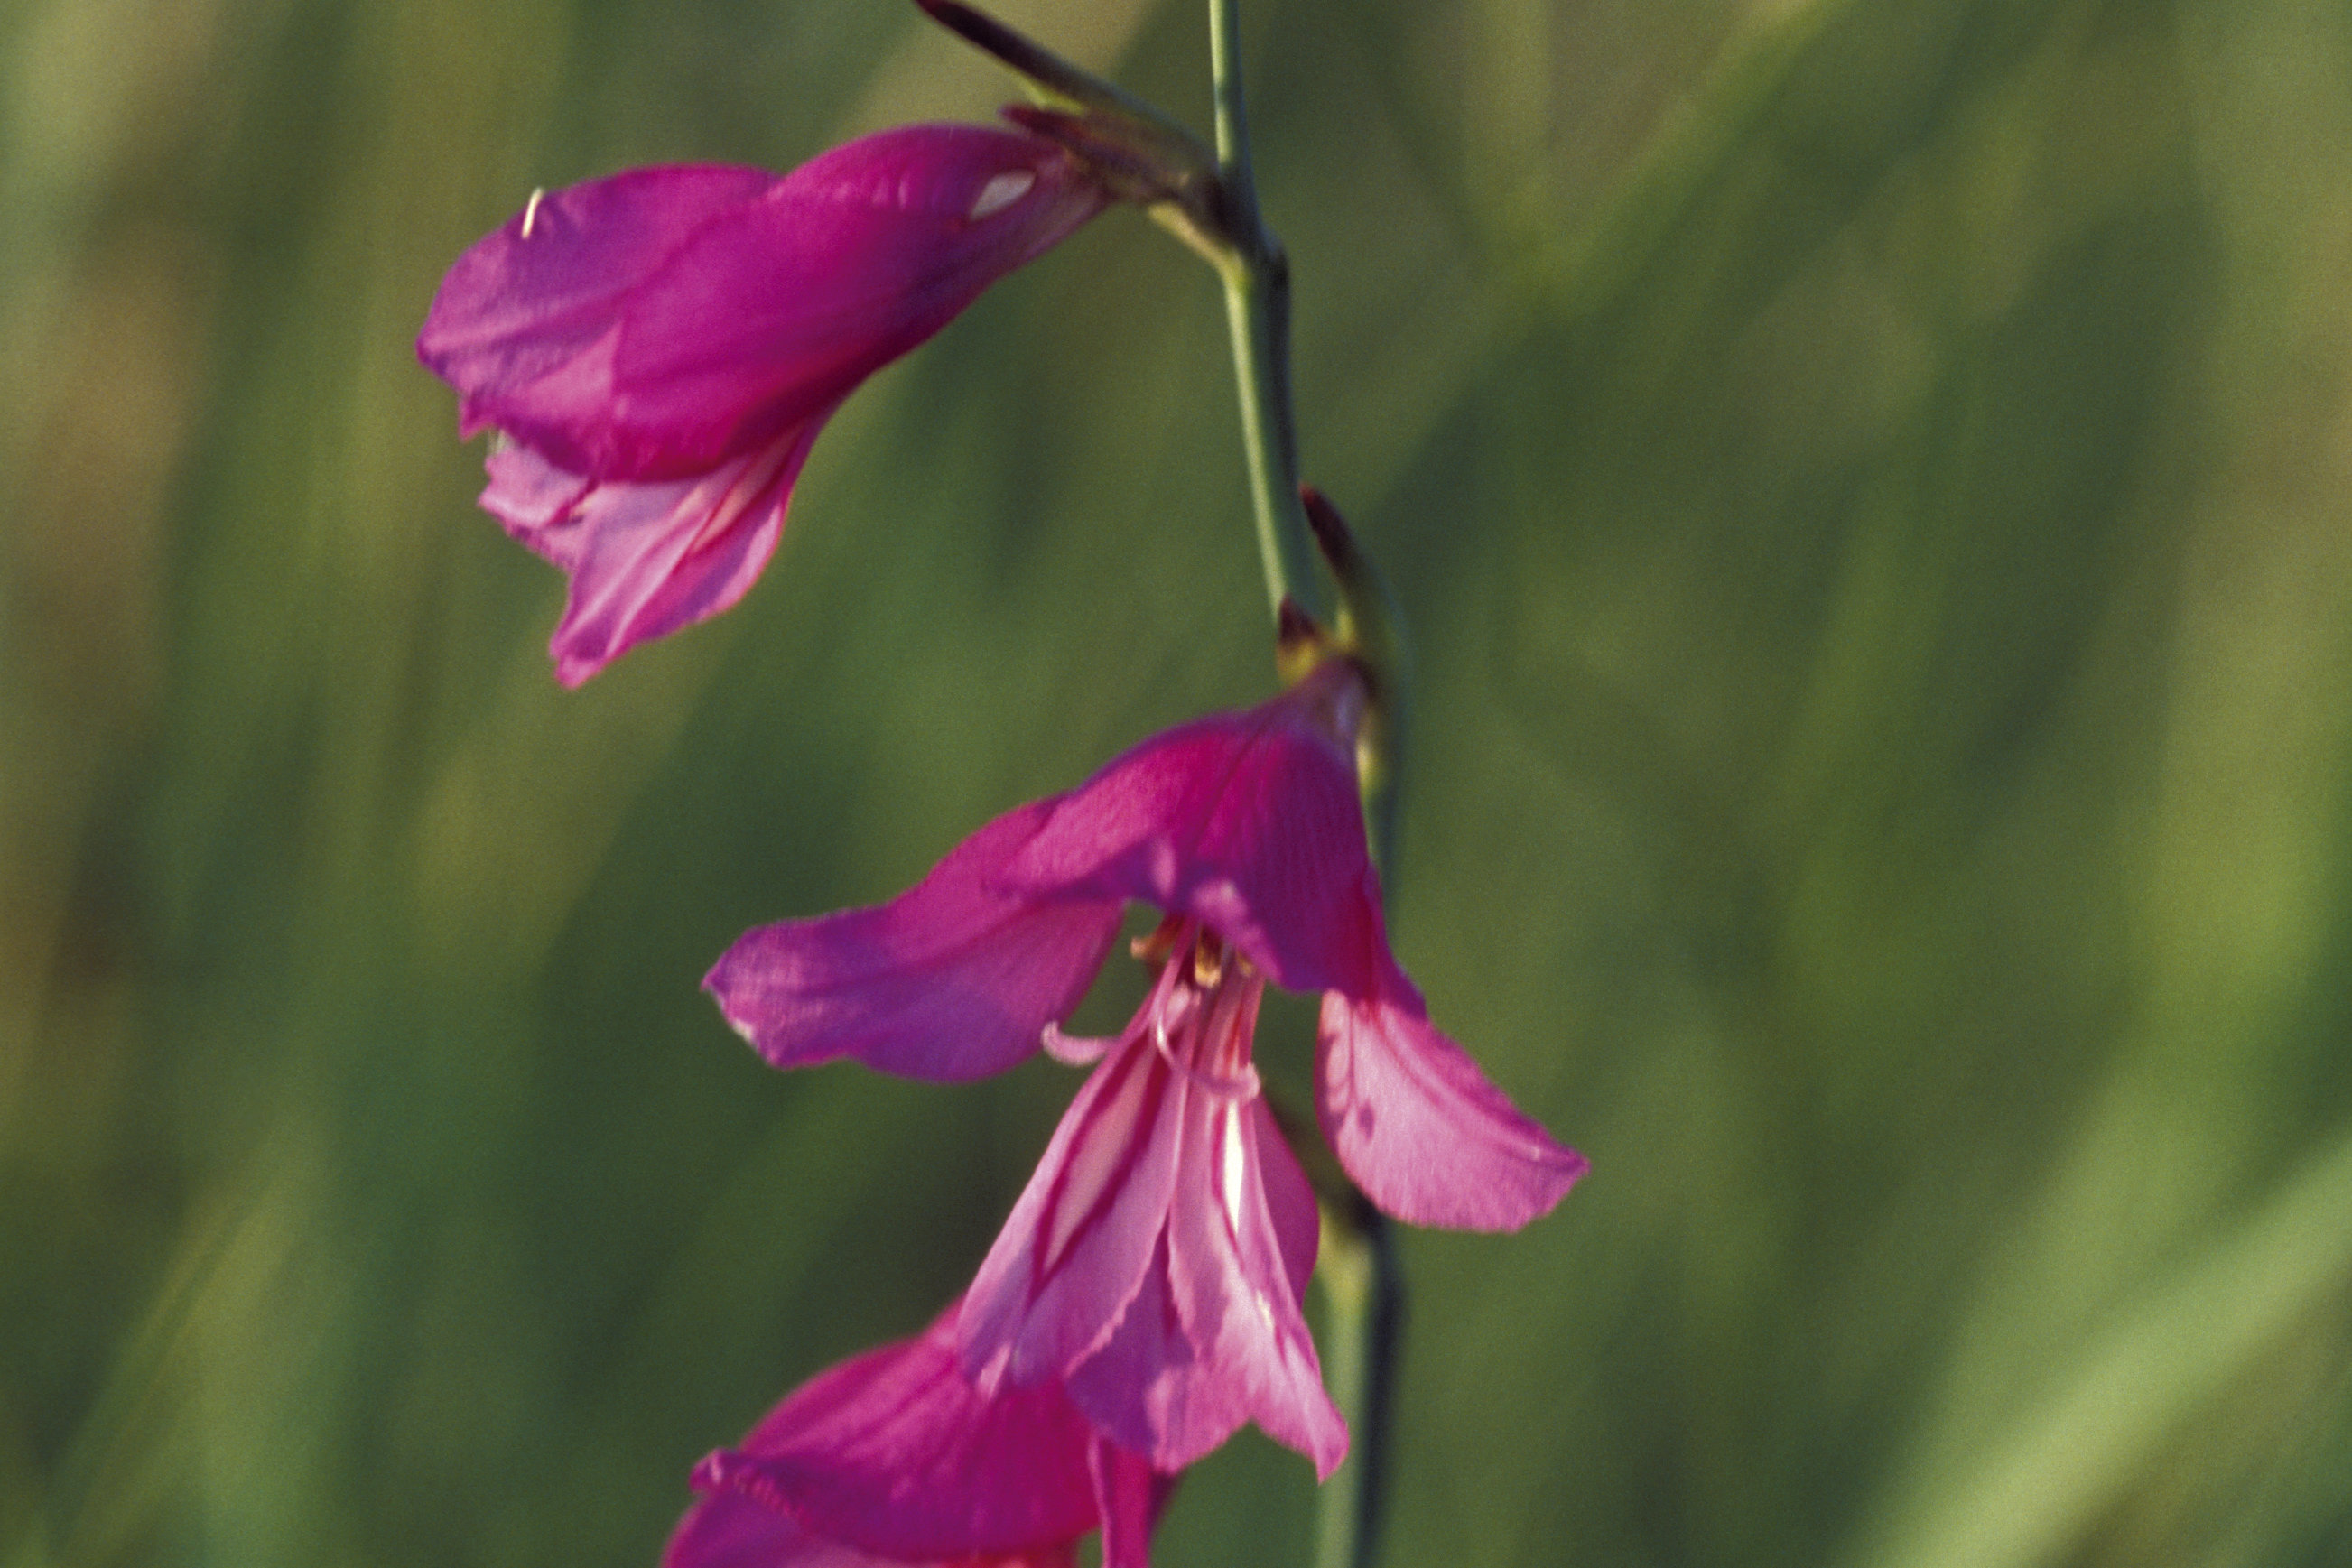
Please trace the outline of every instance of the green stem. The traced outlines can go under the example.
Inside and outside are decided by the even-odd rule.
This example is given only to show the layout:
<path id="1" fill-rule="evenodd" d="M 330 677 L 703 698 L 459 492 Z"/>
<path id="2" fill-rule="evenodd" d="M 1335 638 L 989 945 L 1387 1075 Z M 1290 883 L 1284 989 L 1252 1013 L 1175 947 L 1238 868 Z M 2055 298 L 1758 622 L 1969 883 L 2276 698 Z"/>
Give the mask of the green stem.
<path id="1" fill-rule="evenodd" d="M 1211 40 L 1215 104 L 1216 190 L 1202 250 L 1215 261 L 1224 283 L 1249 481 L 1269 601 L 1279 628 L 1287 603 L 1328 626 L 1329 619 L 1307 503 L 1301 493 L 1288 362 L 1289 284 L 1286 257 L 1258 211 L 1247 136 L 1236 0 L 1210 0 Z M 1326 1370 L 1333 1397 L 1350 1427 L 1352 1453 L 1318 1494 L 1318 1568 L 1370 1568 L 1376 1560 L 1402 1289 L 1388 1224 L 1360 1192 L 1328 1200 L 1318 1270 L 1328 1309 Z M 1391 664 L 1392 627 L 1377 575 L 1357 555 L 1334 511 L 1326 520 L 1327 546 L 1352 624 L 1373 634 L 1375 662 Z M 1362 773 L 1385 876 L 1392 876 L 1393 772 L 1402 712 L 1370 735 L 1372 755 Z M 1401 682 L 1384 670 L 1382 698 L 1402 702 Z"/>
<path id="2" fill-rule="evenodd" d="M 1223 211 L 1220 226 L 1232 247 L 1221 262 L 1234 358 L 1244 442 L 1256 529 L 1271 607 L 1278 619 L 1286 597 L 1319 621 L 1325 619 L 1326 604 L 1299 488 L 1299 472 L 1290 392 L 1288 354 L 1289 287 L 1286 257 L 1258 213 L 1248 144 L 1240 56 L 1237 0 L 1211 0 L 1211 38 L 1215 102 L 1215 141 Z"/>
<path id="3" fill-rule="evenodd" d="M 1387 1465 L 1392 1372 L 1402 1314 L 1402 1285 L 1389 1222 L 1357 1194 L 1344 1216 L 1328 1211 L 1318 1268 L 1328 1312 L 1326 1371 L 1334 1400 L 1350 1418 L 1350 1455 L 1319 1493 L 1316 1568 L 1369 1568 L 1375 1562 Z"/>

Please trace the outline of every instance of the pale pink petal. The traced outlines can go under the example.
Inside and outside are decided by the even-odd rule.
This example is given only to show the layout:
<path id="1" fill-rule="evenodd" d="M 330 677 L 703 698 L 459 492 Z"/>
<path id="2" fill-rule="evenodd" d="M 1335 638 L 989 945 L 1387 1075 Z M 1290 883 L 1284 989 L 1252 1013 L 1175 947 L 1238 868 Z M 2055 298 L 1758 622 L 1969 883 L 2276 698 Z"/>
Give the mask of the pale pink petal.
<path id="1" fill-rule="evenodd" d="M 1081 1090 L 966 1297 L 958 1333 L 966 1369 L 982 1390 L 1057 1378 L 1103 1436 L 1171 1473 L 1194 1461 L 1249 1420 L 1311 1457 L 1326 1474 L 1345 1450 L 1345 1427 L 1325 1393 L 1300 1304 L 1313 1260 L 1317 1223 L 1312 1195 L 1261 1098 L 1248 1051 L 1265 981 L 1230 965 L 1212 980 L 1199 967 L 1219 950 L 1185 934 L 1175 942 L 1150 998 Z"/>
<path id="2" fill-rule="evenodd" d="M 609 355 L 590 352 L 615 328 L 622 304 L 701 224 L 768 191 L 780 178 L 763 170 L 722 166 L 644 168 L 533 197 L 520 214 L 468 249 L 450 269 L 437 291 L 416 345 L 422 361 L 459 391 L 462 434 L 499 424 L 577 472 L 588 469 L 587 446 L 572 441 L 572 421 L 544 417 L 554 407 L 574 415 L 611 394 Z"/>
<path id="3" fill-rule="evenodd" d="M 918 125 L 888 131 L 835 148 L 797 169 L 761 196 L 706 224 L 626 305 L 614 359 L 614 461 L 638 452 L 713 460 L 834 406 L 864 378 L 935 334 L 997 279 L 1039 256 L 1103 209 L 1108 195 L 1057 144 L 1022 131 L 974 125 Z"/>
<path id="4" fill-rule="evenodd" d="M 511 537 L 570 573 L 586 555 L 590 537 L 584 530 L 562 528 L 596 484 L 584 476 L 555 465 L 534 451 L 502 440 L 494 444 L 484 465 L 488 482 L 478 498 L 480 505 L 497 517 Z"/>
<path id="5" fill-rule="evenodd" d="M 1306 1270 L 1293 1276 L 1287 1254 L 1297 1239 L 1277 1235 L 1263 1182 L 1271 1168 L 1289 1205 L 1306 1186 L 1303 1175 L 1259 1104 L 1235 1105 L 1187 1084 L 1185 1155 L 1177 1198 L 1146 1277 L 1109 1339 L 1066 1376 L 1070 1397 L 1099 1430 L 1162 1469 L 1175 1471 L 1206 1455 L 1248 1420 L 1312 1459 L 1327 1478 L 1347 1451 L 1346 1425 L 1322 1386 L 1318 1359 L 1299 1307 Z"/>
<path id="6" fill-rule="evenodd" d="M 966 1372 L 984 1390 L 1055 1378 L 1109 1337 L 1145 1275 L 1177 1191 L 1181 1083 L 1149 1039 L 1149 1004 L 1128 1034 L 1081 1087 L 965 1297 L 958 1334 Z M 1158 1462 L 1159 1455 L 1120 1437 Z"/>
<path id="7" fill-rule="evenodd" d="M 1176 1471 L 1217 1446 L 1250 1418 L 1247 1402 L 1234 1380 L 1202 1364 L 1203 1351 L 1189 1335 L 1175 1300 L 1168 1260 L 1169 1238 L 1164 1225 L 1156 1234 L 1147 1268 L 1108 1336 L 1066 1376 L 1067 1394 L 1093 1426 L 1113 1441 L 1142 1454 L 1151 1464 Z"/>
<path id="8" fill-rule="evenodd" d="M 1138 1394 L 1156 1443 L 1141 1449 L 1157 1466 L 1175 1469 L 1213 1449 L 1245 1419 L 1255 1421 L 1267 1435 L 1309 1457 L 1327 1479 L 1347 1452 L 1346 1425 L 1323 1387 L 1317 1354 L 1300 1310 L 1306 1270 L 1292 1274 L 1290 1252 L 1297 1242 L 1278 1233 L 1267 1197 L 1268 1176 L 1285 1191 L 1289 1215 L 1306 1179 L 1259 1102 L 1224 1102 L 1195 1090 L 1186 1128 L 1185 1197 L 1171 1209 L 1164 1260 L 1166 1301 L 1173 1309 L 1177 1331 L 1154 1323 L 1152 1333 L 1188 1347 L 1169 1356 L 1155 1378 L 1139 1379 L 1131 1366 L 1103 1376 L 1090 1361 L 1067 1380 L 1072 1398 L 1098 1426 L 1117 1436 L 1112 1402 Z M 1147 1287 L 1138 1309 L 1154 1293 Z"/>
<path id="9" fill-rule="evenodd" d="M 629 648 L 717 614 L 740 601 L 771 558 L 782 530 L 791 490 L 817 429 L 814 424 L 691 479 L 662 482 L 592 481 L 555 466 L 527 446 L 502 444 L 487 460 L 490 482 L 480 501 L 517 539 L 566 571 L 571 580 L 566 610 L 550 643 L 561 681 L 575 687 Z"/>
<path id="10" fill-rule="evenodd" d="M 1351 1178 L 1381 1211 L 1412 1225 L 1485 1231 L 1514 1230 L 1550 1209 L 1587 1169 L 1587 1162 L 1517 1109 L 1461 1049 L 1430 1024 L 1419 1002 L 1355 1001 L 1333 992 L 1323 998 L 1318 1033 L 1318 1110 L 1324 1134 Z"/>
<path id="11" fill-rule="evenodd" d="M 1270 1220 L 1294 1300 L 1303 1301 L 1316 1263 L 1320 1234 L 1320 1214 L 1314 1192 L 1272 1112 L 1262 1099 L 1253 1103 L 1250 1124 L 1258 1153 L 1258 1169 Z"/>
<path id="12" fill-rule="evenodd" d="M 1067 1016 L 1082 998 L 1117 935 L 1120 913 L 1117 904 L 1039 904 L 997 892 L 993 873 L 1034 831 L 1046 807 L 1034 802 L 993 821 L 956 848 L 915 888 L 881 905 L 756 928 L 730 946 L 704 980 L 730 1023 L 772 1064 L 788 1068 L 848 1057 L 889 1072 L 935 1081 L 963 1081 L 1003 1071 L 1038 1050 L 1045 1026 Z"/>
<path id="13" fill-rule="evenodd" d="M 921 1335 L 862 1355 L 820 1375 L 776 1406 L 737 1449 L 711 1455 L 695 1473 L 698 1490 L 739 1496 L 793 1520 L 814 1535 L 901 1562 L 1011 1556 L 1055 1549 L 1097 1527 L 1098 1510 L 1089 1451 L 1097 1438 L 1055 1384 L 982 1398 L 962 1376 L 954 1348 L 951 1309 Z"/>
<path id="14" fill-rule="evenodd" d="M 1197 918 L 1244 951 L 1274 983 L 1293 990 L 1339 989 L 1353 995 L 1372 995 L 1391 968 L 1350 757 L 1321 720 L 1332 683 L 1354 678 L 1336 664 L 1305 685 L 1252 710 L 1198 720 L 1147 740 L 1058 800 L 1047 822 L 1001 873 L 1006 891 L 1045 897 L 1137 900 Z"/>

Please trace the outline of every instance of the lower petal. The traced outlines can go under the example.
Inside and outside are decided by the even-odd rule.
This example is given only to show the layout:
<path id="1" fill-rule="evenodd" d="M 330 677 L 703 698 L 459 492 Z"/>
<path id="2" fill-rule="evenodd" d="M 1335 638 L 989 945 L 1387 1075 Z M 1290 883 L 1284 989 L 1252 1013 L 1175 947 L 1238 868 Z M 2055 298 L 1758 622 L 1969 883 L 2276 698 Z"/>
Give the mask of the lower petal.
<path id="1" fill-rule="evenodd" d="M 1419 1009 L 1325 993 L 1318 1032 L 1318 1112 L 1326 1137 L 1352 1179 L 1382 1212 L 1413 1225 L 1482 1231 L 1514 1230 L 1552 1208 L 1587 1168 L 1587 1161 L 1517 1109 L 1461 1049 L 1431 1024 Z"/>
<path id="2" fill-rule="evenodd" d="M 1216 1448 L 1250 1418 L 1249 1402 L 1233 1369 L 1210 1363 L 1205 1347 L 1195 1344 L 1186 1333 L 1170 1281 L 1166 1240 L 1163 1236 L 1142 1282 L 1108 1339 L 1066 1377 L 1069 1396 L 1091 1424 L 1115 1443 L 1141 1454 L 1154 1466 L 1172 1471 L 1185 1468 Z"/>
<path id="3" fill-rule="evenodd" d="M 1066 1375 L 1070 1398 L 1105 1436 L 1140 1453 L 1157 1469 L 1174 1472 L 1201 1458 L 1247 1421 L 1309 1458 L 1326 1479 L 1345 1456 L 1346 1425 L 1322 1385 L 1318 1363 L 1299 1305 L 1312 1255 L 1311 1231 L 1300 1235 L 1299 1219 L 1314 1212 L 1302 1174 L 1257 1100 L 1237 1104 L 1195 1094 L 1187 1117 L 1181 1166 L 1164 1234 L 1142 1281 L 1108 1340 Z"/>
<path id="4" fill-rule="evenodd" d="M 1312 1268 L 1313 1246 L 1302 1225 L 1312 1203 L 1311 1189 L 1261 1099 L 1220 1107 L 1196 1132 L 1189 1152 L 1213 1178 L 1216 1202 L 1181 1207 L 1171 1218 L 1171 1281 L 1187 1333 L 1201 1349 L 1203 1367 L 1231 1379 L 1251 1418 L 1270 1437 L 1311 1458 L 1320 1479 L 1328 1479 L 1344 1458 L 1349 1441 L 1345 1421 L 1325 1389 L 1315 1345 L 1301 1312 L 1305 1283 Z"/>
<path id="5" fill-rule="evenodd" d="M 593 481 L 566 471 L 526 446 L 508 443 L 491 453 L 482 503 L 516 538 L 565 571 L 572 580 L 566 609 L 551 644 L 560 681 L 576 686 L 628 649 L 715 615 L 738 601 L 764 568 L 781 535 L 791 491 L 822 418 L 786 432 L 771 444 L 689 479 L 654 482 Z"/>
<path id="6" fill-rule="evenodd" d="M 1082 1085 L 967 1292 L 958 1332 L 965 1371 L 984 1390 L 1059 1378 L 1098 1352 L 1137 1308 L 1137 1291 L 1148 1291 L 1179 1171 L 1182 1089 L 1146 1034 L 1132 1030 Z M 1131 1427 L 1106 1427 L 1112 1437 L 1167 1469 L 1176 1468 Z"/>

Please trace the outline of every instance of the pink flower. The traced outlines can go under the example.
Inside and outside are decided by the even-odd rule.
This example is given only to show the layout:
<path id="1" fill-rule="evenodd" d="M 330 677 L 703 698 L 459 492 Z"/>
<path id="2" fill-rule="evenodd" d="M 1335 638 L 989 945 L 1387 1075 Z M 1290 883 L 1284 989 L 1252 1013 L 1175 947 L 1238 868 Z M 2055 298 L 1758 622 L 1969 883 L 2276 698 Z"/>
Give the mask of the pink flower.
<path id="1" fill-rule="evenodd" d="M 876 907 L 757 928 L 737 942 L 705 981 L 730 1019 L 772 1064 L 793 1067 L 845 1056 L 907 1076 L 956 1081 L 1007 1068 L 1044 1043 L 1066 1059 L 1099 1058 L 966 1298 L 956 1332 L 963 1366 L 982 1393 L 1058 1385 L 1097 1430 L 1165 1470 L 1181 1469 L 1249 1419 L 1330 1472 L 1347 1442 L 1299 1311 L 1317 1238 L 1312 1195 L 1258 1093 L 1250 1042 L 1264 984 L 1320 994 L 1317 1111 L 1328 1141 L 1355 1182 L 1382 1211 L 1412 1223 L 1484 1230 L 1514 1229 L 1556 1205 L 1586 1165 L 1519 1112 L 1428 1019 L 1423 998 L 1390 953 L 1357 797 L 1351 751 L 1363 695 L 1353 668 L 1336 660 L 1286 695 L 1248 712 L 1207 717 L 1145 741 L 1073 791 L 1018 809 L 982 828 L 905 894 Z M 1146 950 L 1163 960 L 1154 990 L 1117 1040 L 1080 1044 L 1058 1033 L 1110 947 L 1128 901 L 1154 904 L 1170 917 Z"/>
<path id="2" fill-rule="evenodd" d="M 445 277 L 416 344 L 421 360 L 459 391 L 461 434 L 497 429 L 482 504 L 519 539 L 570 575 L 570 600 L 551 645 L 561 680 L 576 685 L 630 647 L 719 612 L 739 600 L 774 550 L 794 480 L 824 420 L 862 380 L 939 331 L 990 284 L 1050 248 L 1106 205 L 1107 191 L 1056 143 L 1016 129 L 925 124 L 886 131 L 835 149 L 781 177 L 749 167 L 685 166 L 636 170 L 533 198 L 522 214 L 466 252 Z"/>
<path id="3" fill-rule="evenodd" d="M 901 1565 L 976 1568 L 1070 1568 L 1076 1541 L 1099 1528 L 1105 1532 L 1105 1568 L 1148 1568 L 1148 1536 L 1174 1481 L 1095 1432 L 1051 1382 L 991 1397 L 979 1394 L 961 1374 L 954 1343 L 955 1308 L 951 1307 L 922 1334 L 866 1354 L 821 1374 L 781 1402 L 734 1450 L 713 1453 L 696 1469 L 695 1488 L 705 1494 L 686 1515 L 665 1552 L 664 1568 L 892 1568 Z"/>

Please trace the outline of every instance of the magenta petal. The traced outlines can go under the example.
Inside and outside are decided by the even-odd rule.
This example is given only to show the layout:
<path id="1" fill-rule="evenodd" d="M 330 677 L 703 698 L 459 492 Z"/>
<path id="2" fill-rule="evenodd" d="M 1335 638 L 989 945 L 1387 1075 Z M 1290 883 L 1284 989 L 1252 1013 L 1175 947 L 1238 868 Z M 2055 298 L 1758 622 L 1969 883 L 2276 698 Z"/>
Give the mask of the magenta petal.
<path id="1" fill-rule="evenodd" d="M 736 1450 L 711 1455 L 696 1472 L 698 1489 L 741 1497 L 789 1518 L 813 1534 L 904 1563 L 1048 1552 L 1097 1527 L 1097 1504 L 1088 1453 L 1095 1436 L 1055 1384 L 984 1399 L 964 1380 L 957 1362 L 950 1309 L 922 1335 L 859 1356 L 820 1375 L 778 1405 Z"/>
<path id="2" fill-rule="evenodd" d="M 1149 1568 L 1150 1535 L 1173 1487 L 1174 1476 L 1156 1473 L 1144 1458 L 1097 1437 L 1090 1448 L 1089 1460 L 1102 1521 L 1103 1568 Z"/>
<path id="3" fill-rule="evenodd" d="M 1552 1208 L 1587 1168 L 1587 1161 L 1517 1109 L 1461 1049 L 1430 1024 L 1420 1006 L 1354 1001 L 1332 992 L 1323 998 L 1318 1033 L 1317 1111 L 1326 1136 L 1351 1178 L 1383 1212 L 1413 1225 L 1484 1231 L 1514 1230 Z"/>
<path id="4" fill-rule="evenodd" d="M 627 649 L 719 613 L 740 600 L 772 555 L 782 527 L 790 493 L 818 428 L 814 423 L 694 478 L 666 482 L 593 482 L 556 466 L 526 446 L 503 444 L 487 460 L 490 481 L 480 500 L 514 538 L 566 571 L 571 580 L 567 607 L 550 645 L 562 684 L 575 687 Z"/>
<path id="5" fill-rule="evenodd" d="M 835 149 L 780 179 L 752 169 L 675 168 L 638 171 L 548 194 L 463 256 L 443 284 L 418 342 L 420 358 L 460 391 L 463 431 L 495 425 L 562 467 L 608 480 L 677 479 L 773 440 L 786 428 L 818 421 L 862 380 L 937 332 L 991 284 L 1058 243 L 1104 207 L 1108 196 L 1056 143 L 1020 131 L 982 126 L 901 127 Z"/>
<path id="6" fill-rule="evenodd" d="M 967 1373 L 984 1389 L 1055 1378 L 1109 1337 L 1144 1279 L 1177 1187 L 1182 1088 L 1148 1038 L 1149 1004 L 1136 1024 L 1080 1088 L 965 1297 L 958 1335 Z M 1111 1436 L 1172 1469 L 1132 1428 Z"/>
<path id="7" fill-rule="evenodd" d="M 862 139 L 778 179 L 751 168 L 677 167 L 638 171 L 533 197 L 522 214 L 466 252 L 444 279 L 416 344 L 420 359 L 458 390 L 462 434 L 496 426 L 509 445 L 492 455 L 485 504 L 514 535 L 572 575 L 571 600 L 554 643 L 562 679 L 575 685 L 630 646 L 716 613 L 739 600 L 774 550 L 793 482 L 824 420 L 864 378 L 939 330 L 992 282 L 1066 236 L 1107 204 L 1109 194 L 1055 142 L 1021 131 L 974 126 L 915 126 Z"/>
<path id="8" fill-rule="evenodd" d="M 877 1559 L 813 1537 L 791 1519 L 737 1495 L 721 1494 L 697 1500 L 674 1532 L 662 1557 L 662 1568 L 876 1568 Z"/>
<path id="9" fill-rule="evenodd" d="M 1033 833 L 1046 808 L 1036 802 L 998 818 L 965 841 L 909 892 L 878 906 L 763 926 L 743 936 L 724 954 L 704 981 L 730 1023 L 773 1065 L 787 1068 L 848 1057 L 893 1073 L 938 1081 L 963 1081 L 1003 1071 L 1038 1050 L 1045 1027 L 1067 1016 L 1080 1000 L 1116 936 L 1121 911 L 1116 904 L 1039 904 L 996 891 L 995 869 Z"/>
<path id="10" fill-rule="evenodd" d="M 1355 678 L 1336 664 L 1293 692 L 1246 712 L 1215 716 L 1160 734 L 1116 759 L 1084 784 L 1054 801 L 1051 818 L 1001 873 L 1005 891 L 1043 897 L 1139 900 L 1202 920 L 1246 954 L 1274 983 L 1295 991 L 1338 989 L 1363 997 L 1379 989 L 1391 964 L 1358 799 L 1352 759 L 1320 719 L 1333 683 Z"/>
<path id="11" fill-rule="evenodd" d="M 737 1495 L 720 1494 L 698 1500 L 673 1534 L 662 1560 L 662 1568 L 1075 1568 L 1075 1542 L 1008 1555 L 966 1556 L 917 1563 L 878 1555 L 812 1534 L 792 1519 Z M 1137 1558 L 1138 1568 L 1148 1568 L 1148 1559 Z"/>
<path id="12" fill-rule="evenodd" d="M 778 177 L 758 168 L 682 166 L 636 170 L 538 196 L 509 223 L 468 249 L 449 270 L 437 292 L 415 347 L 422 361 L 459 391 L 463 434 L 500 424 L 575 469 L 588 466 L 568 426 L 521 417 L 525 399 L 534 397 L 544 406 L 590 407 L 611 392 L 609 369 L 582 363 L 610 358 L 590 352 L 616 326 L 622 303 L 705 221 L 757 197 L 778 183 Z"/>
<path id="13" fill-rule="evenodd" d="M 837 402 L 860 381 L 938 332 L 991 284 L 1050 248 L 1101 210 L 1108 196 L 1055 143 L 1021 131 L 973 125 L 919 125 L 887 131 L 831 151 L 793 172 L 769 192 L 705 225 L 627 304 L 614 361 L 616 449 L 714 459 Z"/>
<path id="14" fill-rule="evenodd" d="M 698 1500 L 673 1534 L 662 1560 L 662 1568 L 1073 1568 L 1073 1544 L 1065 1544 L 1032 1552 L 977 1559 L 961 1556 L 952 1563 L 936 1559 L 926 1564 L 912 1564 L 814 1536 L 793 1519 L 740 1496 L 723 1493 Z"/>

